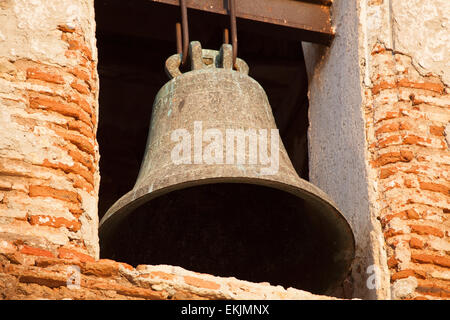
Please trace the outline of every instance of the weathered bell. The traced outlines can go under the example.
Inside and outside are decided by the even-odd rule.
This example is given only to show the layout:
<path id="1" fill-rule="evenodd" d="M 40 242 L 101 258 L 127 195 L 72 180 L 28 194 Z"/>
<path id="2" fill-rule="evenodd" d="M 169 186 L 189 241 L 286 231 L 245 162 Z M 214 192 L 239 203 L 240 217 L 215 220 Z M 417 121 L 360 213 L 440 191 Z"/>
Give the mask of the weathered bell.
<path id="1" fill-rule="evenodd" d="M 354 238 L 350 226 L 327 195 L 315 186 L 299 177 L 293 167 L 279 136 L 267 97 L 261 86 L 247 75 L 249 67 L 239 58 L 233 71 L 231 45 L 223 45 L 220 51 L 203 50 L 197 41 L 190 44 L 191 71 L 182 74 L 179 70 L 180 55 L 174 55 L 167 60 L 166 69 L 173 78 L 161 88 L 155 99 L 145 155 L 134 188 L 118 200 L 103 217 L 100 226 L 101 256 L 135 264 L 164 264 L 180 266 L 190 270 L 222 276 L 232 276 L 240 279 L 302 289 L 317 293 L 326 293 L 343 280 L 348 273 L 354 254 Z"/>

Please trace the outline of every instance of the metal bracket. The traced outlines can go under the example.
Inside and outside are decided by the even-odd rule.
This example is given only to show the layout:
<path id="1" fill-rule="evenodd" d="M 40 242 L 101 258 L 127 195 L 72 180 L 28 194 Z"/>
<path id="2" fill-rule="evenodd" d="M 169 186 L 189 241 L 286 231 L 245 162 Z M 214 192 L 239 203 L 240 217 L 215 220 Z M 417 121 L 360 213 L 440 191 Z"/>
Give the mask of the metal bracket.
<path id="1" fill-rule="evenodd" d="M 229 44 L 223 44 L 220 51 L 204 49 L 203 50 L 199 41 L 192 41 L 189 46 L 189 52 L 191 71 L 212 68 L 220 68 L 229 70 L 233 70 L 233 59 L 232 46 Z M 166 60 L 165 70 L 170 79 L 183 75 L 179 68 L 181 64 L 182 54 L 174 54 Z M 237 58 L 234 66 L 239 73 L 248 74 L 249 68 L 246 62 L 238 58 Z"/>
<path id="2" fill-rule="evenodd" d="M 325 44 L 329 45 L 334 36 L 334 32 L 331 23 L 331 15 L 330 8 L 332 1 L 330 0 L 263 0 L 241 0 L 236 2 L 236 16 L 242 25 L 242 29 L 246 29 L 246 25 L 252 25 L 256 24 L 268 33 L 273 32 L 276 34 L 285 33 L 289 33 L 291 38 L 306 41 Z M 218 0 L 185 0 L 187 8 L 222 15 L 227 15 L 229 11 L 228 5 L 228 1 Z M 151 2 L 179 6 L 179 0 L 148 0 Z"/>

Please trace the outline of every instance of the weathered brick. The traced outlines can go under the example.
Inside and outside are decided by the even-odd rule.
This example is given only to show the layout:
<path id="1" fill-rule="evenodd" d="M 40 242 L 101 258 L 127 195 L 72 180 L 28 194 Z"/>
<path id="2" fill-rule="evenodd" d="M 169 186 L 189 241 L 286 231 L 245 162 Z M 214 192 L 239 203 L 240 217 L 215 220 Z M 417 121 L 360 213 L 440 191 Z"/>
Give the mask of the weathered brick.
<path id="1" fill-rule="evenodd" d="M 117 262 L 110 260 L 103 259 L 95 262 L 87 262 L 82 266 L 81 271 L 84 274 L 88 275 L 92 275 L 100 277 L 106 277 L 117 276 L 119 273 L 119 267 Z"/>
<path id="2" fill-rule="evenodd" d="M 78 203 L 80 200 L 78 195 L 76 192 L 65 190 L 61 190 L 46 186 L 35 185 L 31 185 L 30 187 L 29 185 L 29 195 L 32 197 L 50 197 L 66 201 Z"/>
<path id="3" fill-rule="evenodd" d="M 375 135 L 379 135 L 383 133 L 394 132 L 400 130 L 400 123 L 396 122 L 394 123 L 392 123 L 386 124 L 382 126 L 376 130 Z"/>
<path id="4" fill-rule="evenodd" d="M 431 226 L 421 225 L 410 225 L 411 231 L 420 235 L 431 235 L 442 238 L 443 236 L 444 238 L 444 233 L 439 229 Z"/>
<path id="5" fill-rule="evenodd" d="M 80 176 L 86 180 L 89 184 L 94 185 L 94 178 L 92 172 L 89 171 L 84 168 L 78 163 L 74 163 L 74 165 L 70 166 L 60 163 L 55 163 L 51 162 L 47 159 L 44 159 L 42 166 L 61 170 L 67 173 L 72 173 Z"/>
<path id="6" fill-rule="evenodd" d="M 443 193 L 445 195 L 450 196 L 450 187 L 437 183 L 421 181 L 419 181 L 420 187 L 421 189 L 430 191 Z"/>
<path id="7" fill-rule="evenodd" d="M 425 274 L 422 272 L 418 272 L 414 270 L 410 269 L 406 269 L 408 270 L 402 270 L 395 273 L 391 276 L 391 280 L 392 282 L 396 280 L 406 278 L 411 276 L 414 277 L 418 278 L 423 279 L 425 278 Z"/>
<path id="8" fill-rule="evenodd" d="M 416 289 L 418 292 L 427 295 L 443 298 L 450 298 L 450 288 L 449 286 L 445 287 L 443 287 L 434 283 L 423 283 L 425 284 L 420 284 Z"/>
<path id="9" fill-rule="evenodd" d="M 71 85 L 71 87 L 78 91 L 78 92 L 82 94 L 86 94 L 86 95 L 90 93 L 90 92 L 89 88 L 85 85 L 77 82 L 72 82 Z"/>
<path id="10" fill-rule="evenodd" d="M 429 128 L 430 134 L 437 136 L 443 136 L 444 134 L 445 127 L 443 126 L 430 126 Z"/>
<path id="11" fill-rule="evenodd" d="M 220 285 L 214 282 L 206 280 L 201 279 L 196 277 L 186 276 L 184 278 L 185 283 L 189 285 L 196 286 L 196 287 L 209 289 L 216 290 L 220 288 Z"/>
<path id="12" fill-rule="evenodd" d="M 73 259 L 78 260 L 82 262 L 94 262 L 95 260 L 94 258 L 90 256 L 74 250 L 65 248 L 59 248 L 58 251 L 58 257 L 64 259 Z"/>
<path id="13" fill-rule="evenodd" d="M 67 141 L 73 144 L 82 151 L 89 153 L 90 155 L 94 155 L 95 153 L 94 145 L 86 138 L 69 130 L 62 129 L 62 128 L 55 127 L 52 129 L 54 129 L 56 133 Z"/>
<path id="14" fill-rule="evenodd" d="M 398 86 L 419 89 L 427 90 L 436 92 L 442 94 L 444 89 L 444 87 L 441 83 L 421 82 L 415 82 L 404 78 L 405 79 L 400 79 L 398 82 Z"/>
<path id="15" fill-rule="evenodd" d="M 53 253 L 47 250 L 46 250 L 39 248 L 32 247 L 25 245 L 24 244 L 20 250 L 21 253 L 29 255 L 39 256 L 50 257 L 54 257 Z"/>
<path id="16" fill-rule="evenodd" d="M 414 237 L 412 237 L 409 242 L 411 248 L 418 249 L 422 249 L 424 247 L 424 243 L 419 239 Z"/>
<path id="17" fill-rule="evenodd" d="M 70 230 L 75 232 L 79 231 L 81 227 L 81 223 L 77 220 L 70 220 L 60 217 L 49 216 L 39 215 L 32 215 L 34 216 L 30 216 L 29 220 L 32 225 L 39 224 L 37 225 L 48 226 L 56 228 L 64 227 Z"/>
<path id="18" fill-rule="evenodd" d="M 416 210 L 412 209 L 408 209 L 407 211 L 406 209 L 406 212 L 408 219 L 419 219 L 421 218 L 419 214 L 418 214 Z"/>
<path id="19" fill-rule="evenodd" d="M 396 168 L 381 168 L 380 171 L 380 179 L 385 179 L 394 174 L 398 171 Z"/>
<path id="20" fill-rule="evenodd" d="M 80 109 L 67 104 L 65 104 L 56 100 L 47 98 L 39 97 L 30 98 L 30 107 L 37 109 L 43 109 L 59 113 L 59 114 L 77 119 L 84 122 L 92 127 L 91 118 Z"/>
<path id="21" fill-rule="evenodd" d="M 427 254 L 413 254 L 412 253 L 411 258 L 413 262 L 429 264 L 435 264 L 444 267 L 450 268 L 450 258 L 443 256 L 439 256 Z"/>
<path id="22" fill-rule="evenodd" d="M 379 156 L 373 163 L 374 166 L 377 167 L 385 165 L 390 163 L 403 162 L 407 162 L 411 161 L 414 157 L 414 155 L 412 151 L 403 149 L 398 152 L 391 152 L 385 153 Z"/>
<path id="23" fill-rule="evenodd" d="M 80 107 L 87 113 L 92 117 L 93 113 L 92 107 L 91 106 L 86 99 L 79 95 L 75 94 L 73 95 L 68 95 L 67 100 L 69 101 L 67 102 L 72 102 L 76 104 Z M 92 118 L 92 123 L 97 123 L 93 120 Z"/>
<path id="24" fill-rule="evenodd" d="M 80 68 L 79 68 L 76 67 L 71 69 L 68 71 L 79 79 L 84 81 L 88 83 L 89 83 L 90 79 L 90 74 Z"/>
<path id="25" fill-rule="evenodd" d="M 64 84 L 64 80 L 62 76 L 57 74 L 55 74 L 40 70 L 36 68 L 29 68 L 27 71 L 27 78 L 30 79 L 35 79 L 44 81 L 57 84 Z"/>
<path id="26" fill-rule="evenodd" d="M 165 280 L 172 280 L 176 277 L 174 275 L 166 273 L 167 272 L 158 271 L 154 271 L 147 274 L 142 275 L 143 277 L 156 278 L 157 278 Z"/>
<path id="27" fill-rule="evenodd" d="M 391 238 L 391 237 L 404 234 L 404 232 L 400 230 L 398 231 L 393 230 L 395 229 L 388 229 L 388 230 L 384 232 L 384 235 L 385 239 Z"/>

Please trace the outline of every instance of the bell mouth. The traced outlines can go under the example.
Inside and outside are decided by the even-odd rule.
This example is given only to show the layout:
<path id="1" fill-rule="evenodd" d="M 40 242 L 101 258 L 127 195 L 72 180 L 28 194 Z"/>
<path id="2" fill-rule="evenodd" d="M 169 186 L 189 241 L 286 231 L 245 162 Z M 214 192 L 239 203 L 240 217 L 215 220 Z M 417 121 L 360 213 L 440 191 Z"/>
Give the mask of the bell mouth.
<path id="1" fill-rule="evenodd" d="M 212 182 L 208 184 L 179 186 L 178 189 L 147 194 L 102 220 L 100 231 L 100 242 L 102 258 L 109 258 L 135 265 L 142 264 L 162 264 L 179 266 L 189 270 L 225 277 L 231 277 L 254 282 L 263 282 L 306 290 L 318 294 L 326 294 L 343 280 L 348 273 L 354 254 L 354 237 L 349 225 L 334 206 L 324 199 L 298 188 L 284 184 L 267 186 L 249 183 Z"/>

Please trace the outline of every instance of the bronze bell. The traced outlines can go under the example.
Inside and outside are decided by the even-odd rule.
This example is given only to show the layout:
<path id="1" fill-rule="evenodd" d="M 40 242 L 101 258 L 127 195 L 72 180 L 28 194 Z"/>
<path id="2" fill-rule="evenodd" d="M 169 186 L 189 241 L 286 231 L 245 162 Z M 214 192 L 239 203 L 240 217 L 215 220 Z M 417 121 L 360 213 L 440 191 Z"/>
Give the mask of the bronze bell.
<path id="1" fill-rule="evenodd" d="M 161 88 L 155 99 L 145 155 L 134 188 L 118 200 L 108 211 L 100 222 L 100 239 L 102 256 L 133 264 L 165 264 L 179 266 L 194 271 L 222 276 L 232 276 L 240 279 L 298 288 L 316 293 L 327 293 L 347 276 L 354 254 L 354 238 L 351 228 L 334 204 L 324 192 L 298 176 L 280 139 L 265 91 L 255 80 L 248 76 L 248 65 L 238 58 L 233 71 L 231 45 L 225 44 L 220 51 L 203 50 L 199 42 L 190 42 L 190 71 L 182 74 L 179 69 L 181 58 L 179 54 L 171 56 L 166 63 L 166 71 L 173 78 Z"/>

